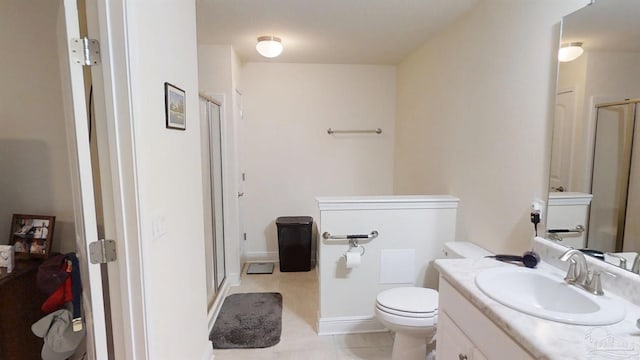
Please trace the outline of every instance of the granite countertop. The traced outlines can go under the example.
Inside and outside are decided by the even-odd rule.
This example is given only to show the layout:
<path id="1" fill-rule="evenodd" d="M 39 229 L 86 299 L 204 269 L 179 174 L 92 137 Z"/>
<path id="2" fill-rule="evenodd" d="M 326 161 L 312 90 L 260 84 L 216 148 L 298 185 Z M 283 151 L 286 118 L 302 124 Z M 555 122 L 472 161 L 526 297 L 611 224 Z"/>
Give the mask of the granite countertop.
<path id="1" fill-rule="evenodd" d="M 640 307 L 605 290 L 605 295 L 619 299 L 626 307 L 627 313 L 625 319 L 616 324 L 605 326 L 584 326 L 564 324 L 539 318 L 514 310 L 495 301 L 484 294 L 475 284 L 475 274 L 482 270 L 496 267 L 515 266 L 510 264 L 501 263 L 493 259 L 437 259 L 435 264 L 441 275 L 466 298 L 506 333 L 537 359 L 574 359 L 578 360 L 605 359 L 640 359 L 640 330 L 636 326 L 636 322 L 640 317 Z M 565 276 L 562 271 L 542 261 L 537 267 L 543 271 L 556 273 L 561 277 Z"/>

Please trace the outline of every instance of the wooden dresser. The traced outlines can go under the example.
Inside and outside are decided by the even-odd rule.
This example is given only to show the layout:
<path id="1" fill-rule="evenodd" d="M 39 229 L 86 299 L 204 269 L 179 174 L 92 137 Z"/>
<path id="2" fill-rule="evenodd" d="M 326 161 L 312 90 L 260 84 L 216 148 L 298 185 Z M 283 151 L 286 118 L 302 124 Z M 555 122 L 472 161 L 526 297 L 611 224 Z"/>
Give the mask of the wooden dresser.
<path id="1" fill-rule="evenodd" d="M 36 286 L 36 273 L 41 260 L 16 261 L 16 266 L 11 274 L 0 274 L 0 360 L 36 360 L 41 359 L 40 355 L 43 340 L 34 335 L 31 330 L 31 325 L 43 316 L 40 307 L 46 299 L 45 295 L 40 292 Z"/>

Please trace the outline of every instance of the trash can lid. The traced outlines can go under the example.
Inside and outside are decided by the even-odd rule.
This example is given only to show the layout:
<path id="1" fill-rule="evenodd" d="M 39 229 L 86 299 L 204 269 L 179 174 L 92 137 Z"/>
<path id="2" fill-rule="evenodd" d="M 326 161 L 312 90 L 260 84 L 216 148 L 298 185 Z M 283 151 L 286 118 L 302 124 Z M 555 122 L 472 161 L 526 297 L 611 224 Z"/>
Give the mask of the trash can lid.
<path id="1" fill-rule="evenodd" d="M 275 220 L 277 225 L 286 224 L 302 224 L 306 225 L 314 223 L 313 222 L 313 218 L 309 216 L 282 216 L 284 217 L 279 217 Z"/>

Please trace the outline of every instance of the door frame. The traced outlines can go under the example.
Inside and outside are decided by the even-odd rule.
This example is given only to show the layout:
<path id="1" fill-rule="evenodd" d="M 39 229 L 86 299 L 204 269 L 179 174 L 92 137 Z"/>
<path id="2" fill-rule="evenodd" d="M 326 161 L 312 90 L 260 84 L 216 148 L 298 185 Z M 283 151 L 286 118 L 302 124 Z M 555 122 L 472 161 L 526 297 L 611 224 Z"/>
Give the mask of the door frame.
<path id="1" fill-rule="evenodd" d="M 116 240 L 118 260 L 106 265 L 109 279 L 110 306 L 114 328 L 119 329 L 114 334 L 113 349 L 115 358 L 138 359 L 147 359 L 149 355 L 148 333 L 146 315 L 145 292 L 138 193 L 138 184 L 136 172 L 135 144 L 133 136 L 133 121 L 131 101 L 131 84 L 129 73 L 128 43 L 126 17 L 127 9 L 125 0 L 109 1 L 87 0 L 87 17 L 89 37 L 100 40 L 101 46 L 101 65 L 92 68 L 96 121 L 101 123 L 106 133 L 100 134 L 98 141 L 102 156 L 100 173 L 104 193 L 109 195 L 103 198 L 108 205 L 104 207 L 105 225 L 105 235 Z"/>

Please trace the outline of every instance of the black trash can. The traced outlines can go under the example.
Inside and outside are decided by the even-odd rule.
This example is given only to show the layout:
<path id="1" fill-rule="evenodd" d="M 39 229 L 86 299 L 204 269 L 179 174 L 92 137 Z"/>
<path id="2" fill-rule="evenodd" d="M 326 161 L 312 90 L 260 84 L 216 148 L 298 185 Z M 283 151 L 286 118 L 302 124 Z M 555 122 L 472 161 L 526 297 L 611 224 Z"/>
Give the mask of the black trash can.
<path id="1" fill-rule="evenodd" d="M 313 218 L 308 216 L 287 216 L 285 217 L 278 217 L 276 221 L 278 239 L 280 272 L 311 271 L 312 249 L 312 232 Z"/>

